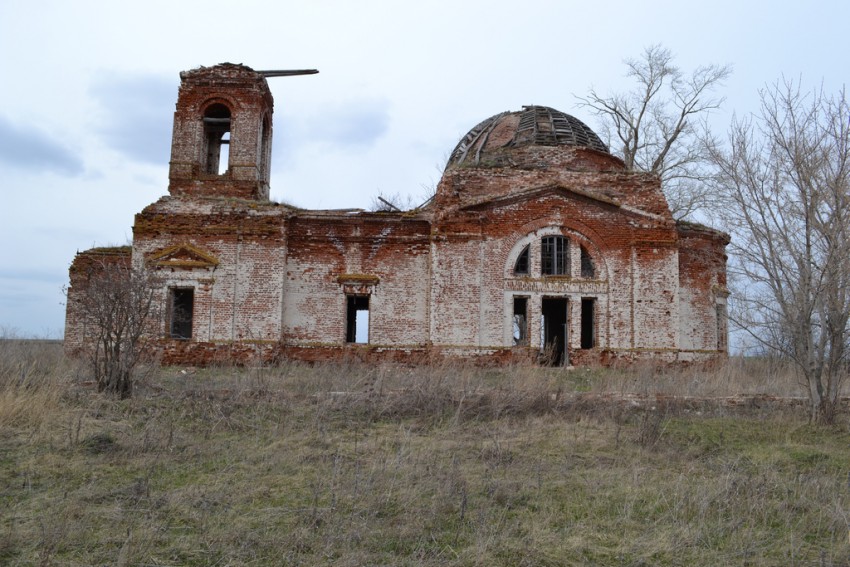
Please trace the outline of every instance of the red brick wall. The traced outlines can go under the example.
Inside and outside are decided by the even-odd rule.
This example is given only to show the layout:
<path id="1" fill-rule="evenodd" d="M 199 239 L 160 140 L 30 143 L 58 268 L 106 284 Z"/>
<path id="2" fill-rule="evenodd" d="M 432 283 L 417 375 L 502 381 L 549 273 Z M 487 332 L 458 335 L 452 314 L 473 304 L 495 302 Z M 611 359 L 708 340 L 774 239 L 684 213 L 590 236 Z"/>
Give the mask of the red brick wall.
<path id="1" fill-rule="evenodd" d="M 69 286 L 66 291 L 66 313 L 64 337 L 64 348 L 67 354 L 78 354 L 85 345 L 85 314 L 81 311 L 80 298 L 86 287 L 88 278 L 106 266 L 114 264 L 129 266 L 131 259 L 131 252 L 130 247 L 115 247 L 111 248 L 96 248 L 78 253 L 75 257 L 69 269 Z"/>
<path id="2" fill-rule="evenodd" d="M 292 345 L 319 344 L 342 344 L 345 338 L 346 293 L 370 294 L 370 343 L 376 345 L 424 345 L 427 341 L 428 277 L 430 252 L 429 241 L 430 225 L 424 220 L 393 215 L 323 215 L 306 213 L 294 216 L 287 225 L 289 248 L 286 264 L 283 341 Z M 358 283 L 358 276 L 368 276 L 377 282 L 368 284 Z"/>
<path id="3" fill-rule="evenodd" d="M 175 115 L 168 195 L 136 215 L 132 262 L 157 270 L 163 278 L 159 300 L 165 304 L 170 287 L 193 287 L 195 304 L 191 342 L 168 339 L 166 317 L 152 326 L 161 334 L 165 361 L 199 363 L 228 357 L 242 362 L 286 356 L 313 359 L 335 356 L 371 359 L 402 358 L 421 360 L 454 355 L 478 355 L 495 362 L 530 358 L 540 346 L 541 304 L 544 297 L 569 298 L 569 347 L 576 363 L 602 363 L 646 357 L 670 361 L 718 351 L 717 305 L 725 300 L 725 234 L 673 222 L 657 176 L 626 171 L 621 160 L 603 152 L 567 146 L 506 147 L 489 150 L 478 165 L 451 166 L 445 173 L 429 208 L 407 214 L 298 210 L 268 202 L 268 159 L 273 102 L 265 77 L 244 66 L 226 64 L 183 73 Z M 204 111 L 212 104 L 224 104 L 231 112 L 230 169 L 222 175 L 205 172 Z M 555 278 L 540 274 L 540 239 L 557 233 L 570 239 L 571 271 Z M 369 346 L 345 344 L 347 294 L 369 295 Z M 95 251 L 79 254 L 71 269 L 66 340 L 71 346 L 80 344 L 79 319 L 72 301 L 78 275 Z M 512 348 L 513 298 L 528 298 L 530 348 Z M 581 350 L 581 299 L 596 299 L 595 348 Z M 530 275 L 514 275 L 513 264 L 525 244 L 530 246 Z M 596 266 L 594 277 L 581 277 L 580 248 L 588 250 Z M 162 260 L 176 250 L 184 256 Z"/>
<path id="4" fill-rule="evenodd" d="M 722 334 L 726 331 L 726 321 L 718 321 L 718 305 L 725 306 L 728 293 L 726 275 L 726 260 L 725 247 L 729 240 L 728 236 L 717 231 L 696 225 L 682 223 L 679 227 L 680 242 L 679 249 L 680 299 L 682 315 L 680 325 L 680 332 L 684 338 L 682 348 L 700 353 L 720 350 L 726 355 L 726 337 L 718 337 L 718 331 Z"/>

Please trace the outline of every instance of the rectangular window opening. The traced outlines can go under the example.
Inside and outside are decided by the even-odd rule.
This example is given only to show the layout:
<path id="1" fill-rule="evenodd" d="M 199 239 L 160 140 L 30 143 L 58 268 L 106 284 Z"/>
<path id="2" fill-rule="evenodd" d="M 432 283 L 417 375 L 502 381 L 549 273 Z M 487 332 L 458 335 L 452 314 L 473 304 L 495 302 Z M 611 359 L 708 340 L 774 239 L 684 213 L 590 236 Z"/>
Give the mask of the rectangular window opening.
<path id="1" fill-rule="evenodd" d="M 169 334 L 171 338 L 187 340 L 192 338 L 193 316 L 194 292 L 194 288 L 172 288 L 169 293 Z"/>
<path id="2" fill-rule="evenodd" d="M 581 343 L 580 345 L 582 349 L 590 349 L 596 346 L 595 306 L 596 302 L 595 298 L 582 298 L 581 303 Z"/>
<path id="3" fill-rule="evenodd" d="M 367 344 L 369 340 L 369 296 L 348 295 L 347 300 L 346 325 L 346 342 L 351 343 Z"/>
<path id="4" fill-rule="evenodd" d="M 513 301 L 513 316 L 512 320 L 513 324 L 513 342 L 514 346 L 526 346 L 528 343 L 528 317 L 527 315 L 528 297 L 515 297 Z"/>

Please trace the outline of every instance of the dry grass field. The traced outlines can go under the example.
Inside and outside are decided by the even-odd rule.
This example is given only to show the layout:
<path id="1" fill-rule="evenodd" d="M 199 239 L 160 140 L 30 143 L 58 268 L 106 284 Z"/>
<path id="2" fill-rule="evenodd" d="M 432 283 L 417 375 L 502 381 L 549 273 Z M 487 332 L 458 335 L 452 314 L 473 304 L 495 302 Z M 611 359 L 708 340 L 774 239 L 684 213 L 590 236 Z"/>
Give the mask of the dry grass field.
<path id="1" fill-rule="evenodd" d="M 770 398 L 801 395 L 791 375 L 764 362 L 736 361 L 714 371 L 639 369 L 628 371 L 553 370 L 530 367 L 479 369 L 464 366 L 426 367 L 289 364 L 273 368 L 147 369 L 132 399 L 122 401 L 99 396 L 88 383 L 85 368 L 63 358 L 59 345 L 0 340 L 0 565 L 234 566 L 239 565 L 737 565 L 850 565 L 850 427 L 845 416 L 833 428 L 809 426 L 804 407 Z"/>

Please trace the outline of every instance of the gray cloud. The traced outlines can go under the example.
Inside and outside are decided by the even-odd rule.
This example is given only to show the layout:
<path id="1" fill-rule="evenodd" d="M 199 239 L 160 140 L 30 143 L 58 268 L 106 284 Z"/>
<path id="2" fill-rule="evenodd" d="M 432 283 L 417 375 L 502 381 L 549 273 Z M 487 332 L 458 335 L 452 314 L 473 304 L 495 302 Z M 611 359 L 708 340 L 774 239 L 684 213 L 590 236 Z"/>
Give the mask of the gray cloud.
<path id="1" fill-rule="evenodd" d="M 345 151 L 354 151 L 366 149 L 373 145 L 388 131 L 390 122 L 389 103 L 384 99 L 361 99 L 342 104 L 322 106 L 322 112 L 305 115 L 284 112 L 275 115 L 275 129 L 273 147 L 274 158 L 273 165 L 274 169 L 293 163 L 294 156 L 299 149 L 312 145 L 329 146 L 334 149 Z"/>
<path id="2" fill-rule="evenodd" d="M 132 159 L 157 165 L 166 165 L 169 159 L 173 110 L 176 99 L 178 82 L 176 77 L 172 80 L 159 75 L 136 75 L 101 73 L 90 87 L 90 92 L 99 104 L 103 113 L 102 119 L 96 126 L 97 130 L 109 146 Z"/>
<path id="3" fill-rule="evenodd" d="M 10 282 L 17 282 L 21 284 L 21 289 L 26 290 L 31 282 L 37 282 L 62 285 L 67 276 L 65 271 L 60 268 L 51 270 L 27 269 L 14 270 L 10 269 L 0 269 L 0 282 L 6 284 Z"/>
<path id="4" fill-rule="evenodd" d="M 64 324 L 64 297 L 61 286 L 65 283 L 66 276 L 51 272 L 32 271 L 24 270 L 18 273 L 7 270 L 0 274 L 0 335 L 7 333 L 27 337 L 58 337 L 62 335 Z"/>
<path id="5" fill-rule="evenodd" d="M 390 121 L 388 101 L 381 99 L 361 99 L 337 105 L 328 105 L 323 107 L 321 112 L 302 118 L 294 129 L 287 128 L 286 124 L 282 125 L 285 132 L 291 137 L 296 137 L 295 142 L 299 144 L 312 143 L 325 143 L 344 149 L 364 148 L 372 145 L 385 134 L 388 129 Z M 284 116 L 283 121 L 289 120 L 290 116 Z"/>
<path id="6" fill-rule="evenodd" d="M 382 136 L 388 130 L 389 122 L 388 103 L 384 100 L 362 100 L 353 102 L 334 108 L 328 109 L 314 120 L 313 125 L 315 138 L 344 147 L 361 147 L 370 146 Z"/>
<path id="7" fill-rule="evenodd" d="M 47 171 L 72 176 L 81 174 L 84 168 L 81 158 L 47 134 L 30 128 L 26 129 L 14 124 L 4 117 L 0 115 L 0 162 L 22 170 L 37 171 Z"/>

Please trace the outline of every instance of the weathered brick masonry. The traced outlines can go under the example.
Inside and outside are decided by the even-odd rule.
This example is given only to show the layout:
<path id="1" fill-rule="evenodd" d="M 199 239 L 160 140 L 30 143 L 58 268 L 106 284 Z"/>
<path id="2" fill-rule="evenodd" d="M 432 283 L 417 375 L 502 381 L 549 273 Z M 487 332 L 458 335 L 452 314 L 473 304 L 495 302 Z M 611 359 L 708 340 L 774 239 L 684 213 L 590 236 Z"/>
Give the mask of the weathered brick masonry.
<path id="1" fill-rule="evenodd" d="M 122 259 L 161 275 L 162 321 L 156 321 L 164 362 L 203 364 L 218 360 L 286 357 L 313 360 L 341 357 L 422 361 L 449 356 L 471 356 L 485 361 L 542 360 L 557 364 L 602 364 L 648 358 L 669 362 L 712 360 L 726 355 L 726 235 L 699 225 L 674 222 L 656 176 L 628 171 L 589 128 L 575 118 L 546 107 L 526 107 L 521 111 L 496 115 L 475 126 L 456 146 L 432 200 L 414 211 L 371 213 L 355 210 L 306 211 L 268 201 L 273 101 L 264 75 L 241 65 L 224 64 L 183 73 L 175 114 L 168 194 L 136 215 L 132 250 L 109 251 L 111 261 Z M 66 346 L 72 352 L 85 348 L 85 318 L 74 301 L 74 292 L 86 283 L 76 275 L 91 267 L 98 250 L 79 253 L 72 265 L 66 325 Z"/>

